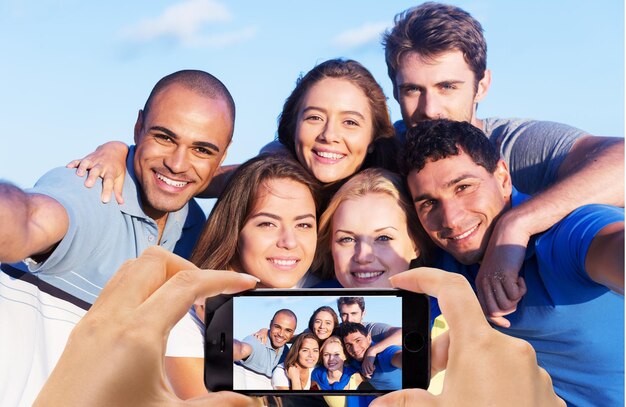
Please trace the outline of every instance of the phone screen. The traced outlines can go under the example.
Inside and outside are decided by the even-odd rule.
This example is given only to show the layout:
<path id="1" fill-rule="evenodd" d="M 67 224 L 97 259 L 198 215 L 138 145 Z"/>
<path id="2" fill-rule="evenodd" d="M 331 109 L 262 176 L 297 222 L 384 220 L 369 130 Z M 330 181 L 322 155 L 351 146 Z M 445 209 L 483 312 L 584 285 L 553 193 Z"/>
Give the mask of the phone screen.
<path id="1" fill-rule="evenodd" d="M 230 390 L 257 395 L 297 393 L 322 394 L 378 394 L 405 388 L 427 388 L 430 368 L 429 301 L 427 296 L 394 289 L 359 290 L 355 289 L 307 289 L 280 290 L 266 289 L 250 291 L 236 296 L 207 300 L 207 318 L 205 342 L 205 382 L 209 391 Z"/>

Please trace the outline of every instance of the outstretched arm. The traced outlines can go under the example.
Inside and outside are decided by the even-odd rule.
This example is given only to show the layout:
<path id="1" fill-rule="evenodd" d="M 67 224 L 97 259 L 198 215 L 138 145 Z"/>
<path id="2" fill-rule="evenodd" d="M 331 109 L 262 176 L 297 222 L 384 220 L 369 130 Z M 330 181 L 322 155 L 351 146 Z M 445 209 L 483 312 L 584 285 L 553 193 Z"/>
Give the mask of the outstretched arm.
<path id="1" fill-rule="evenodd" d="M 252 353 L 252 347 L 248 344 L 244 342 L 237 340 L 233 340 L 233 361 L 237 361 L 245 359 Z"/>
<path id="2" fill-rule="evenodd" d="M 0 183 L 0 241 L 0 262 L 15 262 L 37 255 L 44 255 L 52 250 L 57 243 L 61 241 L 67 232 L 69 225 L 69 219 L 65 208 L 56 200 L 48 196 L 40 194 L 29 194 L 10 184 Z"/>
<path id="3" fill-rule="evenodd" d="M 506 212 L 498 221 L 494 229 L 477 277 L 476 285 L 479 299 L 487 316 L 495 323 L 507 327 L 509 322 L 502 316 L 514 311 L 517 304 L 526 291 L 523 280 L 517 277 L 524 258 L 525 250 L 532 235 L 543 232 L 558 222 L 575 209 L 586 204 L 597 203 L 624 206 L 624 140 L 619 138 L 587 136 L 577 140 L 559 167 L 558 179 L 556 183 L 520 205 Z"/>
<path id="4" fill-rule="evenodd" d="M 402 346 L 402 329 L 398 327 L 391 327 L 385 334 L 385 338 L 371 346 L 367 350 L 362 361 L 361 370 L 364 376 L 370 378 L 375 369 L 375 364 L 374 366 L 375 359 L 378 354 L 392 345 Z"/>

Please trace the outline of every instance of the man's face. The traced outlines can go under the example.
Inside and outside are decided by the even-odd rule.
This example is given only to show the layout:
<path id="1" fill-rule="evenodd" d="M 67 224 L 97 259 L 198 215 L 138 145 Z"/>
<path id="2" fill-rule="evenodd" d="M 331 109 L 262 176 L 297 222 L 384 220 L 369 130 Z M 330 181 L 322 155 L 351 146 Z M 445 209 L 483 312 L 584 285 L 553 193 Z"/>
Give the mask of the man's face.
<path id="1" fill-rule="evenodd" d="M 364 357 L 365 353 L 371 344 L 371 338 L 369 335 L 365 336 L 360 332 L 357 331 L 349 334 L 344 337 L 344 342 L 346 349 L 347 353 L 353 358 L 358 361 L 362 361 Z"/>
<path id="2" fill-rule="evenodd" d="M 155 220 L 161 219 L 169 212 L 179 210 L 194 196 L 205 189 L 211 180 L 214 173 L 223 161 L 232 133 L 232 118 L 226 102 L 200 95 L 189 89 L 178 84 L 172 84 L 163 89 L 153 97 L 149 110 L 145 116 L 141 110 L 135 128 L 136 153 L 134 159 L 134 167 L 137 178 L 142 188 L 142 196 L 144 211 Z"/>
<path id="3" fill-rule="evenodd" d="M 291 315 L 284 313 L 278 313 L 273 319 L 270 324 L 269 337 L 273 348 L 277 349 L 283 346 L 293 337 L 296 327 L 296 321 Z"/>
<path id="4" fill-rule="evenodd" d="M 408 174 L 407 180 L 417 214 L 425 230 L 435 243 L 463 264 L 474 264 L 481 261 L 491 234 L 495 221 L 508 204 L 511 193 L 511 183 L 507 168 L 503 161 L 499 161 L 496 171 L 492 175 L 483 167 L 478 165 L 461 149 L 460 154 L 432 162 L 428 162 L 420 172 L 412 171 Z"/>
<path id="5" fill-rule="evenodd" d="M 359 304 L 344 304 L 339 307 L 339 311 L 342 322 L 347 322 L 362 323 L 364 313 L 358 305 Z"/>
<path id="6" fill-rule="evenodd" d="M 447 119 L 457 121 L 465 121 L 476 125 L 475 115 L 476 105 L 486 94 L 490 83 L 490 74 L 488 70 L 475 89 L 475 75 L 465 60 L 461 51 L 454 50 L 441 53 L 433 58 L 423 58 L 419 53 L 411 51 L 404 54 L 400 59 L 395 79 L 394 96 L 400 105 L 402 116 L 406 127 L 413 127 L 418 121 L 437 119 Z"/>

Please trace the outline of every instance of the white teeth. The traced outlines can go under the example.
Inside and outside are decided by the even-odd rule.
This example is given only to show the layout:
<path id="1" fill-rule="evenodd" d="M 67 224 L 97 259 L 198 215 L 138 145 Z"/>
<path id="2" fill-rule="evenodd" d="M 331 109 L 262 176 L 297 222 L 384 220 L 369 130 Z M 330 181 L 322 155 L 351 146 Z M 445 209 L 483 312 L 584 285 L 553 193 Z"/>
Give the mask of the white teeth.
<path id="1" fill-rule="evenodd" d="M 278 259 L 270 259 L 270 261 L 280 266 L 291 266 L 296 264 L 297 260 L 293 259 L 288 260 Z"/>
<path id="2" fill-rule="evenodd" d="M 459 240 L 464 238 L 468 236 L 476 229 L 478 225 L 477 225 L 473 227 L 473 228 L 462 234 L 452 238 L 454 240 Z"/>
<path id="3" fill-rule="evenodd" d="M 170 186 L 179 187 L 183 187 L 189 183 L 187 182 L 175 181 L 168 178 L 162 175 L 157 173 L 156 175 L 158 179 L 162 180 L 165 183 Z"/>
<path id="4" fill-rule="evenodd" d="M 356 277 L 361 278 L 372 278 L 377 277 L 383 274 L 382 270 L 377 272 L 357 272 L 353 273 Z"/>
<path id="5" fill-rule="evenodd" d="M 329 159 L 338 160 L 344 157 L 344 155 L 342 154 L 328 152 L 318 151 L 317 154 L 318 155 L 321 157 Z"/>

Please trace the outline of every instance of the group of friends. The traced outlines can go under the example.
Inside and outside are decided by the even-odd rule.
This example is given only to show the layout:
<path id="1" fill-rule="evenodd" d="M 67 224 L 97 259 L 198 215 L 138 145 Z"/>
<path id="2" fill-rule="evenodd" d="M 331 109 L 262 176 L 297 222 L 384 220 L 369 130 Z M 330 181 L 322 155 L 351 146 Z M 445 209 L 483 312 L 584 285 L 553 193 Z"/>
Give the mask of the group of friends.
<path id="1" fill-rule="evenodd" d="M 203 381 L 202 297 L 257 287 L 399 287 L 434 295 L 433 316 L 443 314 L 449 330 L 433 344 L 432 371 L 446 370 L 441 399 L 453 405 L 480 405 L 482 401 L 529 405 L 620 405 L 624 399 L 624 139 L 594 136 L 563 124 L 522 119 L 478 118 L 475 110 L 491 86 L 481 25 L 463 9 L 438 3 L 424 3 L 398 14 L 393 28 L 384 34 L 385 58 L 403 119 L 392 125 L 383 91 L 369 71 L 355 60 L 333 59 L 321 63 L 299 78 L 280 115 L 276 141 L 269 143 L 259 155 L 238 166 L 221 167 L 234 131 L 235 103 L 224 84 L 206 72 L 185 69 L 166 76 L 156 84 L 136 120 L 133 146 L 108 142 L 83 159 L 46 173 L 28 192 L 6 183 L 0 184 L 0 323 L 0 394 L 5 405 L 47 404 L 140 405 L 155 401 L 199 398 L 242 405 L 256 401 L 238 394 L 207 394 Z M 412 404 L 435 396 L 414 390 L 395 392 L 372 401 L 372 405 Z M 360 374 L 366 378 L 382 370 L 383 355 L 385 346 L 370 351 L 370 363 L 362 363 Z M 207 220 L 193 196 L 219 196 Z M 242 345 L 241 364 L 249 363 L 251 350 Z M 284 371 L 293 388 L 304 376 L 290 378 L 288 361 Z M 274 317 L 268 330 L 271 344 L 274 325 L 287 328 Z M 103 188 L 89 188 L 98 178 L 103 177 Z M 394 332 L 376 344 L 398 340 Z M 314 343 L 302 338 L 300 349 Z M 99 366 L 96 374 L 87 364 Z"/>
<path id="2" fill-rule="evenodd" d="M 333 308 L 325 305 L 315 309 L 309 319 L 307 328 L 295 336 L 298 318 L 291 309 L 281 309 L 275 312 L 267 329 L 263 329 L 240 340 L 235 340 L 234 349 L 235 372 L 233 388 L 239 390 L 359 390 L 398 390 L 402 388 L 402 351 L 401 328 L 378 322 L 365 322 L 365 297 L 339 297 L 336 301 L 340 319 Z"/>

